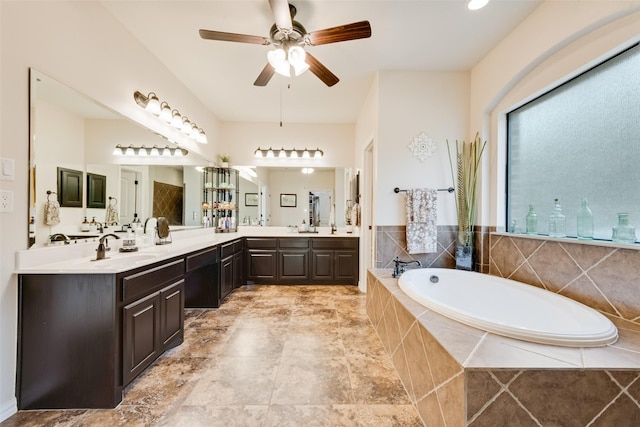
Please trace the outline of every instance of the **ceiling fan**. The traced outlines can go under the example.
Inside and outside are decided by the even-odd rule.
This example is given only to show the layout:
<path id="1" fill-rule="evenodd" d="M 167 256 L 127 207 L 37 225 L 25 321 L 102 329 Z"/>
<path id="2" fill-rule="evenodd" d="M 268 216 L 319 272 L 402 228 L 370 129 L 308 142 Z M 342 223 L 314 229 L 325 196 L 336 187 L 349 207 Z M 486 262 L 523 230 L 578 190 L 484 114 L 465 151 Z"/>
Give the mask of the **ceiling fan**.
<path id="1" fill-rule="evenodd" d="M 314 46 L 371 37 L 371 28 L 368 21 L 362 21 L 334 27 L 308 33 L 302 25 L 293 19 L 296 14 L 296 8 L 285 0 L 268 0 L 275 20 L 270 30 L 269 37 L 256 36 L 200 29 L 199 34 L 204 39 L 266 45 L 272 45 L 276 48 L 268 52 L 268 62 L 254 83 L 255 86 L 266 86 L 276 71 L 284 76 L 299 75 L 308 69 L 330 87 L 336 84 L 340 79 L 313 56 L 304 50 L 304 46 Z"/>

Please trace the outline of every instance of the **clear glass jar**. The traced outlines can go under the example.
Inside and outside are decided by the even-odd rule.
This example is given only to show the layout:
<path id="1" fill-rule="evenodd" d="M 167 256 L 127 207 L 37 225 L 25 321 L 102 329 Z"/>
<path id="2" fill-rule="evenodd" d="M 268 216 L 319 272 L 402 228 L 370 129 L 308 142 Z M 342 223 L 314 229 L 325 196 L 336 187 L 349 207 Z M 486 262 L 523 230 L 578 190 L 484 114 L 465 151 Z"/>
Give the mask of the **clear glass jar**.
<path id="1" fill-rule="evenodd" d="M 618 243 L 622 243 L 633 244 L 636 240 L 635 227 L 629 225 L 628 213 L 618 213 L 618 225 L 612 228 L 612 241 Z"/>
<path id="2" fill-rule="evenodd" d="M 529 205 L 529 211 L 526 217 L 526 234 L 534 235 L 537 234 L 537 224 L 538 220 L 537 215 L 534 209 L 534 205 Z"/>
<path id="3" fill-rule="evenodd" d="M 592 240 L 594 235 L 594 225 L 593 216 L 592 212 L 588 206 L 588 202 L 587 198 L 583 198 L 581 203 L 581 207 L 577 215 L 577 238 L 581 240 Z"/>
<path id="4" fill-rule="evenodd" d="M 566 237 L 566 218 L 562 211 L 560 204 L 558 199 L 554 199 L 554 206 L 553 211 L 549 217 L 549 236 L 559 238 Z"/>

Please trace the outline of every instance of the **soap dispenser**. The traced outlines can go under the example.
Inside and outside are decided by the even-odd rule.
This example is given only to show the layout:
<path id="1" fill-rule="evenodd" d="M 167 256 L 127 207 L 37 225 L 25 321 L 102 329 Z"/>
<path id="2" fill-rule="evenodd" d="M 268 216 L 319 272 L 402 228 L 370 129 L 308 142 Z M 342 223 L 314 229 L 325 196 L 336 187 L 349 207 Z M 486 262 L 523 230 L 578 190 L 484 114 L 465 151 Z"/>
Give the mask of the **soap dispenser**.
<path id="1" fill-rule="evenodd" d="M 82 232 L 86 232 L 90 231 L 90 227 L 89 222 L 88 222 L 86 217 L 84 217 L 84 219 L 82 223 L 81 224 L 81 230 Z"/>

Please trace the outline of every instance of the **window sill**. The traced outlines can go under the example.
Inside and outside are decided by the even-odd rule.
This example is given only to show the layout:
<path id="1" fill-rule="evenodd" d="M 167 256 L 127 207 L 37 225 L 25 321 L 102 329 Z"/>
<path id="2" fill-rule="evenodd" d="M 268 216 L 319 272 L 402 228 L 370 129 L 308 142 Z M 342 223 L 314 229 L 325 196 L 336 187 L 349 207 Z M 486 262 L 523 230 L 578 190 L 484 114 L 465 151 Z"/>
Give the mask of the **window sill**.
<path id="1" fill-rule="evenodd" d="M 531 239 L 535 240 L 554 241 L 562 243 L 580 244 L 596 246 L 617 248 L 635 250 L 640 250 L 640 244 L 638 243 L 631 244 L 617 243 L 612 242 L 612 241 L 596 239 L 592 240 L 580 240 L 574 237 L 556 238 L 549 237 L 548 235 L 533 235 L 504 232 L 499 232 L 491 232 L 492 235 Z"/>

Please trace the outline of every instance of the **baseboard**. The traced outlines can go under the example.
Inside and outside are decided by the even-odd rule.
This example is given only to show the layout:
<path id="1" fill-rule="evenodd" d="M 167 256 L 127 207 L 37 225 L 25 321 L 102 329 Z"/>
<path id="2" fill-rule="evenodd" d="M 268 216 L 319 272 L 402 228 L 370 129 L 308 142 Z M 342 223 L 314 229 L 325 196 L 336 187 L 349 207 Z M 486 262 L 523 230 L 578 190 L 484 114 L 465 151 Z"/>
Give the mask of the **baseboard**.
<path id="1" fill-rule="evenodd" d="M 5 402 L 0 405 L 0 422 L 1 422 L 7 419 L 17 412 L 17 402 L 15 398 L 15 397 Z"/>

